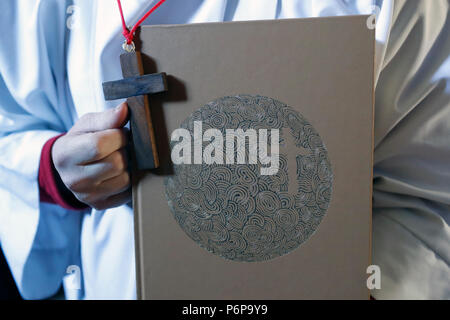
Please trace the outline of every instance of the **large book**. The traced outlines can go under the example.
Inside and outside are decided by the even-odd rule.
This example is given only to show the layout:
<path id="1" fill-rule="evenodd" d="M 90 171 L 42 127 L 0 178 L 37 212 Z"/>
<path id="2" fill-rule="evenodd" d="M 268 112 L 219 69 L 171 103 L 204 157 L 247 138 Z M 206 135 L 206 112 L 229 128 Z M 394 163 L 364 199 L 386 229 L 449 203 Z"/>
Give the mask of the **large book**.
<path id="1" fill-rule="evenodd" d="M 372 180 L 374 72 L 374 31 L 367 27 L 367 16 L 339 17 L 153 26 L 142 26 L 139 35 L 145 73 L 163 72 L 167 74 L 168 93 L 150 96 L 150 108 L 161 168 L 133 173 L 133 204 L 135 216 L 136 259 L 138 298 L 147 299 L 369 299 L 366 268 L 370 265 Z"/>

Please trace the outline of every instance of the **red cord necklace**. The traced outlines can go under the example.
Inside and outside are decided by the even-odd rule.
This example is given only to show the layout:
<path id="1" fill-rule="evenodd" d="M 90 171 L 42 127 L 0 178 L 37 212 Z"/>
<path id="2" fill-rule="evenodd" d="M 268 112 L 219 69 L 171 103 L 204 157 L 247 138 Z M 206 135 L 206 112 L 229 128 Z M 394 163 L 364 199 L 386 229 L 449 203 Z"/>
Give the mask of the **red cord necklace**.
<path id="1" fill-rule="evenodd" d="M 126 24 L 122 8 L 121 1 L 122 0 L 117 0 L 122 22 L 123 34 L 125 38 L 125 42 L 123 46 L 124 50 L 129 51 L 134 51 L 134 45 L 133 41 L 134 37 L 134 34 L 138 27 L 146 20 L 148 16 L 152 13 L 162 4 L 167 0 L 161 0 L 159 1 L 133 26 L 131 30 L 129 30 Z"/>

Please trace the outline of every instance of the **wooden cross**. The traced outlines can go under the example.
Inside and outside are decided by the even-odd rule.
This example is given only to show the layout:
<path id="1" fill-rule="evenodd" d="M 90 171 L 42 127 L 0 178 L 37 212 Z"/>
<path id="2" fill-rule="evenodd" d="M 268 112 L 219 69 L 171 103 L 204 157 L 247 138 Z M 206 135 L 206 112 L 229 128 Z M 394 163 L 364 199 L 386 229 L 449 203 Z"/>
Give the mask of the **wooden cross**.
<path id="1" fill-rule="evenodd" d="M 155 137 L 147 95 L 167 91 L 166 73 L 157 73 L 144 75 L 141 56 L 139 52 L 129 52 L 121 55 L 120 58 L 122 72 L 124 79 L 116 81 L 112 81 L 103 83 L 103 87 L 104 95 L 106 100 L 113 100 L 126 98 L 130 113 L 130 124 L 137 167 L 140 170 L 157 168 L 159 165 L 159 160 L 156 145 Z"/>

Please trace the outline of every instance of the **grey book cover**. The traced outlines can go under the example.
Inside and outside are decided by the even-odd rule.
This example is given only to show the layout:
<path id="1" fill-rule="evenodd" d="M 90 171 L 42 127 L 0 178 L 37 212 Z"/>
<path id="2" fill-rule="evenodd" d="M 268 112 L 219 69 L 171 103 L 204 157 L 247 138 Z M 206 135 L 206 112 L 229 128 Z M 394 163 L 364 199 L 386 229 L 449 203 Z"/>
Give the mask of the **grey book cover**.
<path id="1" fill-rule="evenodd" d="M 136 260 L 138 299 L 368 299 L 366 268 L 370 265 L 372 180 L 374 74 L 374 31 L 367 28 L 367 16 L 340 17 L 152 26 L 142 26 L 139 35 L 145 73 L 166 72 L 169 92 L 149 97 L 161 167 L 155 170 L 133 173 L 133 204 L 135 216 Z"/>

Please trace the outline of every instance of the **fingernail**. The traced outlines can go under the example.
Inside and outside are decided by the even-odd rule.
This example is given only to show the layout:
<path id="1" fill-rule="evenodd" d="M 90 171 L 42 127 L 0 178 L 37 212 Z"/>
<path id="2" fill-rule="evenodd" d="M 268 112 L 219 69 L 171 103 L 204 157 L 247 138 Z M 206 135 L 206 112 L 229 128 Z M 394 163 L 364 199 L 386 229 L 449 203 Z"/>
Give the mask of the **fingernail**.
<path id="1" fill-rule="evenodd" d="M 115 109 L 115 112 L 117 112 L 121 110 L 122 106 L 122 104 L 118 105 Z"/>

